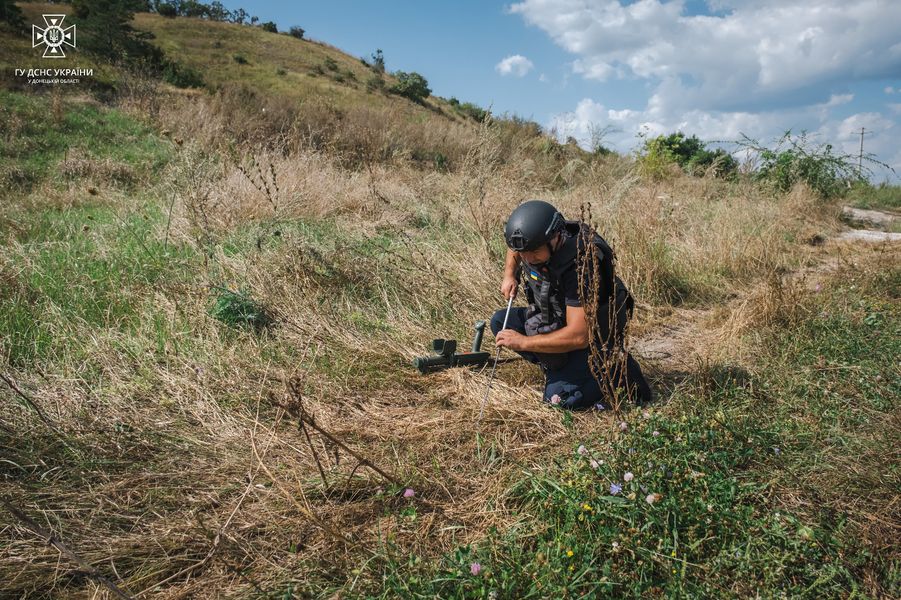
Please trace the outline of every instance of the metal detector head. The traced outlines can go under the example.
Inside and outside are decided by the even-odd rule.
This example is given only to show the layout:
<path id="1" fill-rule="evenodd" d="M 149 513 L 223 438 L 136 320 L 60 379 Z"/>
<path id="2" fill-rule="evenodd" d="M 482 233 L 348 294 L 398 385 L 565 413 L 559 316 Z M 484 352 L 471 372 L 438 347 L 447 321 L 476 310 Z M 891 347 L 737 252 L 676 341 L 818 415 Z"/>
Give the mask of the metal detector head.
<path id="1" fill-rule="evenodd" d="M 413 365 L 422 373 L 426 373 L 458 366 L 482 366 L 489 360 L 489 353 L 480 351 L 482 338 L 486 324 L 483 320 L 475 324 L 475 335 L 471 352 L 457 352 L 457 341 L 440 338 L 433 339 L 431 343 L 432 356 L 414 358 Z"/>

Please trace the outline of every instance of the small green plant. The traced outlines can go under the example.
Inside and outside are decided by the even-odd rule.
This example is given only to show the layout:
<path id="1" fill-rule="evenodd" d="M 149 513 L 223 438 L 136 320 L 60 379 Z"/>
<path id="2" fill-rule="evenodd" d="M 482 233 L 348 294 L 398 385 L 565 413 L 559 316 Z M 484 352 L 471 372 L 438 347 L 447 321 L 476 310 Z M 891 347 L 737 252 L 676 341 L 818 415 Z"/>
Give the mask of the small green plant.
<path id="1" fill-rule="evenodd" d="M 233 59 L 236 63 L 241 64 L 248 64 L 248 61 L 243 55 L 239 54 L 234 54 Z"/>
<path id="2" fill-rule="evenodd" d="M 284 68 L 280 67 L 276 69 L 276 75 L 277 75 L 281 77 L 285 76 L 287 73 L 287 72 Z"/>
<path id="3" fill-rule="evenodd" d="M 236 292 L 223 288 L 217 288 L 219 292 L 209 310 L 209 314 L 214 318 L 232 327 L 248 327 L 258 331 L 270 326 L 274 321 L 272 317 L 264 307 L 243 292 Z"/>
<path id="4" fill-rule="evenodd" d="M 415 102 L 421 103 L 428 97 L 431 92 L 426 79 L 421 75 L 415 72 L 409 72 L 398 71 L 393 74 L 397 81 L 389 90 L 393 93 L 405 97 Z"/>
<path id="5" fill-rule="evenodd" d="M 339 67 L 337 62 L 331 57 L 327 57 L 323 62 L 324 67 L 328 70 L 337 71 Z"/>
<path id="6" fill-rule="evenodd" d="M 269 20 L 269 22 L 265 22 L 261 24 L 261 28 L 265 31 L 273 33 L 278 33 L 277 24 Z"/>

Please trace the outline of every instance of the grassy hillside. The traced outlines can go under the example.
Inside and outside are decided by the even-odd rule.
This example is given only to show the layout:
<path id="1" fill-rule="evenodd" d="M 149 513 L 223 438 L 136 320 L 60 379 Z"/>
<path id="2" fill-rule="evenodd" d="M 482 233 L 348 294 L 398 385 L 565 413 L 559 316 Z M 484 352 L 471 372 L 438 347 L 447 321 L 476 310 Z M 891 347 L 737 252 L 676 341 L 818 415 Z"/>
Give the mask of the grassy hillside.
<path id="1" fill-rule="evenodd" d="M 194 60 L 182 44 L 273 37 L 267 52 L 241 48 L 249 64 L 209 68 L 220 90 L 182 91 L 116 71 L 124 91 L 104 103 L 86 94 L 0 93 L 0 581 L 0 598 L 113 597 L 100 575 L 138 598 L 346 598 L 707 597 L 889 598 L 901 595 L 898 457 L 901 331 L 898 245 L 854 246 L 829 239 L 841 228 L 838 204 L 822 201 L 801 185 L 782 195 L 749 179 L 695 178 L 673 172 L 645 180 L 627 159 L 588 157 L 509 122 L 464 123 L 406 101 L 300 73 L 333 49 L 245 28 L 139 15 L 180 62 Z M 618 269 L 639 302 L 630 342 L 656 387 L 659 402 L 643 411 L 568 413 L 540 405 L 541 373 L 520 361 L 500 364 L 483 421 L 477 422 L 489 373 L 461 368 L 422 377 L 410 365 L 434 336 L 469 341 L 473 324 L 501 306 L 502 222 L 519 200 L 544 197 L 575 218 L 591 205 L 591 220 L 618 251 Z M 64 555 L 13 511 L 20 511 L 78 556 Z M 305 90 L 279 90 L 286 77 L 310 84 Z M 250 95 L 238 85 L 254 80 L 260 89 Z M 340 69 L 363 68 L 346 57 Z M 305 55 L 287 63 L 295 46 Z"/>
<path id="2" fill-rule="evenodd" d="M 306 146 L 342 155 L 345 163 L 358 166 L 375 162 L 412 161 L 427 169 L 450 170 L 460 169 L 476 139 L 478 123 L 460 109 L 433 95 L 420 104 L 388 92 L 395 80 L 389 73 L 379 75 L 356 59 L 324 43 L 264 31 L 260 28 L 191 18 L 165 18 L 155 14 L 137 13 L 132 26 L 154 36 L 150 41 L 164 51 L 167 59 L 198 74 L 205 84 L 202 90 L 179 90 L 139 73 L 129 73 L 123 66 L 73 51 L 65 66 L 94 68 L 95 76 L 76 92 L 88 88 L 99 101 L 138 105 L 138 112 L 151 114 L 160 128 L 207 143 L 230 145 Z M 497 129 L 504 139 L 498 159 L 508 162 L 528 160 L 539 179 L 558 184 L 560 171 L 573 160 L 588 161 L 593 157 L 574 145 L 562 145 L 542 133 L 536 124 L 514 118 L 497 120 Z M 42 66 L 27 38 L 0 26 L 0 36 L 5 50 L 0 59 L 9 88 L 27 85 L 10 77 L 13 68 Z M 71 13 L 70 5 L 25 3 L 21 4 L 27 23 L 40 22 L 41 14 L 53 11 Z"/>

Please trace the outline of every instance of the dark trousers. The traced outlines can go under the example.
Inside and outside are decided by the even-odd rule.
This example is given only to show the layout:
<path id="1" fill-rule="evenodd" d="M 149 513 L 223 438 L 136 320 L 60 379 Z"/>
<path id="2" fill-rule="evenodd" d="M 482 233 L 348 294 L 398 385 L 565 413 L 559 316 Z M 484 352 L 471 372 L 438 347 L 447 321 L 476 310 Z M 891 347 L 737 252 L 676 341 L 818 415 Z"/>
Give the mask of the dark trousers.
<path id="1" fill-rule="evenodd" d="M 599 409 L 610 408 L 612 401 L 612 396 L 617 388 L 622 389 L 637 404 L 651 402 L 651 390 L 636 360 L 629 354 L 625 354 L 625 360 L 603 377 L 600 384 L 593 375 L 589 366 L 590 349 L 567 351 L 565 364 L 561 368 L 552 369 L 542 364 L 540 357 L 533 352 L 517 351 L 527 361 L 541 365 L 545 374 L 544 401 L 572 410 L 579 410 L 595 407 Z M 507 322 L 507 329 L 513 329 L 524 335 L 528 308 L 516 307 L 511 309 Z M 490 326 L 496 336 L 503 326 L 506 309 L 500 309 L 491 317 Z M 615 344 L 608 344 L 605 352 L 609 354 L 618 350 Z M 622 331 L 617 331 L 615 338 L 622 340 Z M 617 330 L 625 327 L 625 317 L 621 327 L 617 326 Z"/>

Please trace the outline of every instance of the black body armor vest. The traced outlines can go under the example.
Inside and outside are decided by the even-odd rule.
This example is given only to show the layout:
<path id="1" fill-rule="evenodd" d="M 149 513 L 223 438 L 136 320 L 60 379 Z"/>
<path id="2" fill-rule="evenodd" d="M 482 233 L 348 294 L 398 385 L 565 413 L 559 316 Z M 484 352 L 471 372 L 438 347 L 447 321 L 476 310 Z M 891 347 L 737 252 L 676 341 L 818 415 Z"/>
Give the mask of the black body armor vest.
<path id="1" fill-rule="evenodd" d="M 614 301 L 618 291 L 624 291 L 628 294 L 624 284 L 615 274 L 615 257 L 612 249 L 600 235 L 591 231 L 588 225 L 579 221 L 566 221 L 565 228 L 566 239 L 563 244 L 544 265 L 532 266 L 523 261 L 522 266 L 525 278 L 527 299 L 530 305 L 530 313 L 534 314 L 540 311 L 542 324 L 550 330 L 557 329 L 565 325 L 566 308 L 562 283 L 564 277 L 570 269 L 578 271 L 584 252 L 584 245 L 586 241 L 594 246 L 597 251 L 598 263 L 592 277 L 600 277 L 598 308 L 604 307 L 605 312 Z"/>

